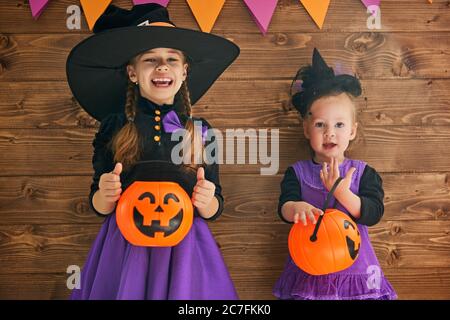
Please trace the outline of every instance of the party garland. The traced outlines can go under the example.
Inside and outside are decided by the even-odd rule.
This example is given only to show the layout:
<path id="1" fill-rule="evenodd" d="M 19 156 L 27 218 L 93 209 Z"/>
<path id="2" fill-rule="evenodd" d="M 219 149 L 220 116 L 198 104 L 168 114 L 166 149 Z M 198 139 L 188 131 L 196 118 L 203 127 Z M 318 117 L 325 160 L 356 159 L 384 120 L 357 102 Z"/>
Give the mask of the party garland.
<path id="1" fill-rule="evenodd" d="M 211 32 L 214 25 L 224 5 L 226 0 L 186 0 L 200 28 L 204 32 Z M 269 25 L 279 0 L 242 0 L 249 10 L 260 30 L 264 34 L 268 32 Z M 300 0 L 300 2 L 306 10 L 318 27 L 322 29 L 329 6 L 331 0 Z M 92 29 L 96 21 L 99 17 L 113 0 L 80 0 L 90 31 Z M 51 0 L 29 0 L 30 5 L 33 18 L 38 19 Z M 158 3 L 164 6 L 168 5 L 171 0 L 132 0 L 133 4 Z M 371 6 L 380 6 L 381 0 L 360 0 L 369 10 Z M 432 0 L 427 1 L 432 4 Z"/>

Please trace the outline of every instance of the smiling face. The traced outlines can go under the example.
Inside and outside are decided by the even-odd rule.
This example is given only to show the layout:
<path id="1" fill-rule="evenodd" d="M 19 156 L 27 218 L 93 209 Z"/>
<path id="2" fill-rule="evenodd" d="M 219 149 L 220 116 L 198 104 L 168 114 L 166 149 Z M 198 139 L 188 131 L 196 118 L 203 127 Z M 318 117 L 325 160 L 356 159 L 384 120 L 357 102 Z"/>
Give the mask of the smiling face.
<path id="1" fill-rule="evenodd" d="M 188 65 L 185 61 L 185 57 L 181 51 L 175 49 L 165 48 L 156 48 L 148 51 L 135 57 L 127 67 L 127 70 L 130 80 L 135 83 L 137 82 L 139 86 L 141 96 L 160 105 L 165 104 L 172 104 L 176 95 L 187 75 Z"/>
<path id="2" fill-rule="evenodd" d="M 321 98 L 315 101 L 310 108 L 310 112 L 303 123 L 305 137 L 307 138 L 315 154 L 314 160 L 317 162 L 330 162 L 331 158 L 336 157 L 340 163 L 344 160 L 344 152 L 348 147 L 350 142 L 356 137 L 357 125 L 355 121 L 355 107 L 353 102 L 346 93 L 342 93 L 335 96 L 329 96 Z"/>

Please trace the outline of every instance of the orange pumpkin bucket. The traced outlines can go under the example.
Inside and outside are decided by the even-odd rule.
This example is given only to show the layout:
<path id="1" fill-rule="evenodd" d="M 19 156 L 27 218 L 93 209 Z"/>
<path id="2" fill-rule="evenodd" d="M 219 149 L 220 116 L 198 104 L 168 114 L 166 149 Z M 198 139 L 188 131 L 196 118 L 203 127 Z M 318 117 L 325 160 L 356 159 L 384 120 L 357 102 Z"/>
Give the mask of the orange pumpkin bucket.
<path id="1" fill-rule="evenodd" d="M 116 211 L 116 217 L 118 226 L 124 237 L 131 243 L 138 246 L 173 246 L 178 244 L 186 235 L 190 230 L 193 220 L 193 207 L 189 196 L 177 183 L 171 182 L 145 182 L 139 181 L 133 183 L 123 194 L 119 201 Z"/>
<path id="2" fill-rule="evenodd" d="M 360 234 L 356 223 L 346 214 L 336 209 L 327 209 L 329 201 L 337 186 L 342 179 L 341 177 L 336 182 L 328 194 L 323 209 L 324 214 L 320 216 L 316 217 L 317 221 L 316 225 L 307 224 L 306 226 L 299 223 L 293 225 L 290 232 L 288 240 L 289 251 L 292 259 L 297 266 L 304 271 L 312 275 L 323 275 L 344 270 L 351 266 L 357 258 L 361 243 Z"/>
<path id="3" fill-rule="evenodd" d="M 116 222 L 124 238 L 132 244 L 138 246 L 175 246 L 187 235 L 193 223 L 194 211 L 190 196 L 196 177 L 194 170 L 190 171 L 186 168 L 159 161 L 141 162 L 126 179 L 131 181 L 119 199 L 116 209 Z"/>

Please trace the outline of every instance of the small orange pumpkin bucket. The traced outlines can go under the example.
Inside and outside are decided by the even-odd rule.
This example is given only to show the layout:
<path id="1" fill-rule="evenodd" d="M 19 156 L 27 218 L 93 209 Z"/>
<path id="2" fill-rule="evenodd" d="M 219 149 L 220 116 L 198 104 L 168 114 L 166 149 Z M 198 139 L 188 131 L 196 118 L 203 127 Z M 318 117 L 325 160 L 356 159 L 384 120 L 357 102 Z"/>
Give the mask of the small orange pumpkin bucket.
<path id="1" fill-rule="evenodd" d="M 317 221 L 316 225 L 307 224 L 306 226 L 299 223 L 293 225 L 290 231 L 288 241 L 289 251 L 292 259 L 299 268 L 311 275 L 323 275 L 344 270 L 351 266 L 357 258 L 361 243 L 360 234 L 356 223 L 345 213 L 336 209 L 327 209 L 331 197 L 342 178 L 339 178 L 327 195 L 323 210 L 324 214 L 316 217 Z"/>

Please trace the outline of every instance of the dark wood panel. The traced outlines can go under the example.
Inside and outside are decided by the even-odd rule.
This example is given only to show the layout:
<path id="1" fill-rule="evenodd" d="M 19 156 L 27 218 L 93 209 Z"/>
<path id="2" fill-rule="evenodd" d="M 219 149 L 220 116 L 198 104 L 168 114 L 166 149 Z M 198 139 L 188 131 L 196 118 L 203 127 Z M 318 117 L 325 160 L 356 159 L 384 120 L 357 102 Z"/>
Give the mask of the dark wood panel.
<path id="1" fill-rule="evenodd" d="M 371 243 L 383 268 L 415 267 L 447 267 L 450 262 L 450 240 L 449 229 L 450 223 L 446 221 L 395 221 L 383 220 L 378 224 L 370 228 Z M 225 256 L 235 268 L 244 268 L 248 265 L 274 267 L 278 264 L 283 264 L 287 255 L 287 238 L 290 226 L 282 223 L 268 223 L 262 224 L 254 222 L 252 223 L 242 223 L 238 226 L 230 223 L 210 224 L 211 228 Z M 243 255 L 247 258 L 245 260 L 236 258 Z"/>
<path id="2" fill-rule="evenodd" d="M 352 31 L 367 30 L 367 21 L 368 15 L 362 3 L 352 0 L 331 1 L 328 13 L 322 31 L 317 27 L 298 0 L 280 0 L 271 22 L 269 32 L 283 32 L 287 31 L 296 32 L 312 32 L 323 33 L 331 31 Z M 382 30 L 397 31 L 428 31 L 447 30 L 450 23 L 450 16 L 447 2 L 443 0 L 435 0 L 432 6 L 425 1 L 391 0 L 384 0 L 381 4 Z M 9 0 L 0 2 L 0 12 L 5 13 L 0 20 L 0 31 L 11 33 L 17 32 L 26 33 L 74 32 L 66 28 L 66 10 L 69 5 L 75 4 L 79 5 L 79 2 L 68 0 L 52 1 L 37 22 L 32 19 L 29 5 L 23 0 Z M 245 5 L 239 0 L 227 0 L 213 30 L 214 34 L 226 32 L 240 32 L 245 31 L 258 33 L 258 29 Z M 169 5 L 171 20 L 181 27 L 198 29 L 197 23 L 184 0 L 172 0 Z M 115 0 L 114 4 L 126 8 L 131 8 L 131 1 L 125 0 Z M 83 15 L 82 24 L 83 32 L 89 32 Z"/>
<path id="3" fill-rule="evenodd" d="M 29 175 L 41 175 L 43 171 L 48 175 L 89 175 L 92 171 L 92 140 L 96 129 L 89 129 L 0 129 L 0 152 L 1 156 L 2 176 Z M 367 126 L 359 132 L 358 140 L 353 147 L 350 157 L 364 160 L 381 172 L 446 172 L 448 168 L 448 159 L 450 155 L 450 150 L 445 142 L 450 139 L 450 132 L 447 126 L 421 127 L 411 126 L 391 126 L 387 127 Z M 287 166 L 300 159 L 310 158 L 309 152 L 300 127 L 296 128 L 280 128 L 279 133 L 279 172 L 283 172 Z M 226 128 L 219 128 L 224 136 L 222 149 L 223 153 L 222 172 L 227 173 L 253 173 L 260 174 L 260 170 L 270 166 L 262 164 L 260 156 L 254 152 L 248 152 L 248 138 L 245 145 L 246 149 L 244 153 L 236 149 L 237 139 L 234 139 L 235 153 L 227 163 L 227 153 L 226 142 L 232 140 L 233 134 L 226 138 Z M 277 131 L 270 131 L 267 148 L 270 152 L 272 140 L 270 136 Z M 251 157 L 257 160 L 255 164 L 239 164 L 239 162 L 248 163 Z M 272 166 L 276 172 L 276 157 L 273 155 Z M 256 131 L 260 136 L 262 132 Z M 258 143 L 264 143 L 262 139 Z"/>
<path id="4" fill-rule="evenodd" d="M 212 32 L 236 42 L 241 48 L 241 55 L 196 106 L 195 115 L 204 117 L 223 131 L 227 128 L 280 129 L 280 163 L 278 175 L 261 177 L 259 169 L 265 165 L 221 164 L 221 179 L 226 208 L 220 220 L 209 224 L 242 299 L 273 299 L 272 287 L 282 270 L 288 253 L 287 238 L 290 226 L 281 222 L 276 215 L 280 181 L 285 168 L 296 160 L 309 157 L 297 114 L 288 103 L 290 79 L 300 66 L 310 62 L 311 49 L 318 46 L 328 63 L 340 71 L 357 74 L 363 85 L 363 94 L 359 101 L 360 139 L 349 156 L 366 160 L 381 173 L 385 192 L 385 214 L 381 223 L 369 229 L 373 246 L 383 269 L 401 299 L 450 299 L 450 212 L 448 150 L 450 115 L 450 13 L 448 0 L 435 0 L 432 6 L 425 1 L 382 0 L 382 29 L 371 33 L 366 26 L 368 14 L 359 0 L 332 1 L 323 30 L 318 29 L 298 0 L 279 0 L 267 37 L 262 36 L 242 0 L 228 0 Z M 52 1 L 38 21 L 32 20 L 28 0 L 0 1 L 0 163 L 2 170 L 0 181 L 0 299 L 67 299 L 70 293 L 66 286 L 66 267 L 72 264 L 82 265 L 103 221 L 90 210 L 87 200 L 91 178 L 92 138 L 99 124 L 83 112 L 71 95 L 65 77 L 65 60 L 72 47 L 90 34 L 82 18 L 82 30 L 72 31 L 66 28 L 66 7 L 80 3 L 69 0 Z M 172 0 L 169 6 L 172 19 L 178 26 L 199 29 L 185 1 Z M 129 8 L 133 4 L 128 0 L 115 0 L 114 4 Z"/>
<path id="5" fill-rule="evenodd" d="M 0 177 L 0 213 L 2 217 L 2 225 L 41 224 L 98 224 L 102 222 L 102 218 L 96 216 L 89 207 L 88 196 L 90 190 L 91 176 L 37 176 L 35 177 Z M 384 219 L 395 221 L 413 220 L 418 221 L 440 221 L 450 219 L 450 190 L 448 174 L 393 174 L 387 173 L 382 175 L 385 194 L 385 210 Z M 283 175 L 271 176 L 265 176 L 221 174 L 221 183 L 225 200 L 225 210 L 219 221 L 238 224 L 243 221 L 250 224 L 254 221 L 271 223 L 279 222 L 277 214 L 278 199 L 280 191 L 279 185 Z"/>
<path id="6" fill-rule="evenodd" d="M 0 213 L 2 217 L 1 225 L 14 224 L 98 224 L 103 221 L 101 217 L 96 216 L 94 212 L 90 209 L 88 197 L 92 178 L 89 176 L 55 176 L 51 177 L 42 176 L 38 177 L 16 177 L 18 178 L 4 177 L 0 177 Z"/>
<path id="7" fill-rule="evenodd" d="M 382 176 L 385 193 L 385 211 L 383 219 L 394 221 L 416 220 L 433 221 L 448 220 L 450 216 L 450 187 L 448 174 L 403 174 L 383 173 Z M 220 219 L 230 223 L 242 220 L 251 224 L 255 221 L 260 222 L 278 222 L 277 208 L 280 191 L 279 185 L 283 175 L 275 176 L 231 175 L 222 175 L 221 179 L 225 201 L 225 211 Z"/>
<path id="8" fill-rule="evenodd" d="M 446 268 L 401 268 L 397 269 L 389 269 L 384 273 L 394 288 L 400 300 L 411 299 L 436 299 L 438 300 L 450 298 L 450 271 Z M 234 281 L 241 299 L 274 299 L 272 292 L 273 286 L 282 271 L 280 268 L 272 269 L 261 268 L 256 270 L 250 268 L 247 273 L 231 274 Z"/>
<path id="9" fill-rule="evenodd" d="M 99 124 L 85 112 L 81 109 L 79 105 L 73 97 L 66 81 L 54 81 L 52 82 L 0 82 L 0 123 L 2 127 L 15 128 L 51 128 L 74 127 L 82 128 L 99 126 Z"/>
<path id="10" fill-rule="evenodd" d="M 230 80 L 279 78 L 290 79 L 300 66 L 310 63 L 313 47 L 320 48 L 322 54 L 330 65 L 340 64 L 341 72 L 355 73 L 362 79 L 437 78 L 449 78 L 450 32 L 424 33 L 377 33 L 363 32 L 361 33 L 332 33 L 320 34 L 294 33 L 272 34 L 262 38 L 254 34 L 242 33 L 232 34 L 228 37 L 241 47 L 241 54 L 234 64 L 221 77 Z M 4 45 L 0 52 L 0 81 L 49 80 L 57 80 L 66 81 L 65 62 L 70 49 L 87 36 L 76 34 L 61 34 L 18 34 L 16 35 L 4 35 Z"/>
<path id="11" fill-rule="evenodd" d="M 216 83 L 194 108 L 194 115 L 206 118 L 211 124 L 237 128 L 244 127 L 281 127 L 298 126 L 300 121 L 298 114 L 290 104 L 289 90 L 290 80 L 277 80 L 229 81 L 223 80 Z M 357 100 L 358 110 L 358 121 L 364 124 L 375 126 L 408 125 L 422 126 L 450 124 L 450 113 L 445 111 L 450 108 L 450 80 L 427 80 L 410 79 L 406 80 L 362 80 L 364 90 L 363 95 Z M 43 82 L 22 82 L 0 83 L 0 127 L 5 128 L 74 128 L 97 127 L 98 123 L 85 113 L 73 99 L 66 82 L 41 81 Z"/>
<path id="12" fill-rule="evenodd" d="M 31 274 L 0 274 L 0 299 L 5 300 L 67 300 L 70 295 L 70 291 L 66 285 L 66 281 L 68 274 L 62 273 L 53 274 L 45 273 L 33 273 Z"/>
<path id="13" fill-rule="evenodd" d="M 415 299 L 428 299 L 441 300 L 450 298 L 450 271 L 446 268 L 401 268 L 392 270 L 388 269 L 385 273 L 386 277 L 394 288 L 400 300 Z M 259 269 L 255 271 L 250 268 L 247 273 L 231 274 L 234 281 L 241 299 L 274 299 L 272 292 L 273 286 L 283 269 Z"/>
<path id="14" fill-rule="evenodd" d="M 386 268 L 409 267 L 444 267 L 441 263 L 442 260 L 450 259 L 450 255 L 447 251 L 450 247 L 450 223 L 439 221 L 422 221 L 418 222 L 414 221 L 391 221 L 385 220 L 375 226 L 370 228 L 370 233 L 374 249 L 381 264 Z"/>
<path id="15" fill-rule="evenodd" d="M 0 226 L 0 273 L 53 273 L 64 272 L 69 265 L 83 265 L 89 249 L 99 230 L 99 225 L 16 225 L 12 226 Z M 372 243 L 381 265 L 384 269 L 411 268 L 425 268 L 429 267 L 446 268 L 450 263 L 450 250 L 449 221 L 385 221 L 369 229 Z M 281 268 L 287 256 L 287 237 L 290 226 L 281 222 L 275 223 L 244 222 L 236 223 L 216 222 L 209 225 L 220 247 L 227 264 L 232 272 L 245 272 L 249 267 L 256 268 Z"/>
<path id="16" fill-rule="evenodd" d="M 393 286 L 397 293 L 400 299 L 450 299 L 450 272 L 448 268 L 404 268 L 396 270 L 384 272 Z M 68 274 L 62 273 L 34 273 L 32 274 L 0 274 L 0 299 L 36 299 L 40 300 L 57 299 L 67 300 L 70 295 L 70 291 L 66 286 L 66 282 Z M 264 268 L 259 270 L 255 273 L 250 271 L 237 273 L 232 271 L 231 275 L 236 287 L 240 299 L 249 300 L 276 299 L 272 294 L 272 288 L 280 273 L 281 269 L 276 270 Z M 21 287 L 21 291 L 16 289 Z"/>

